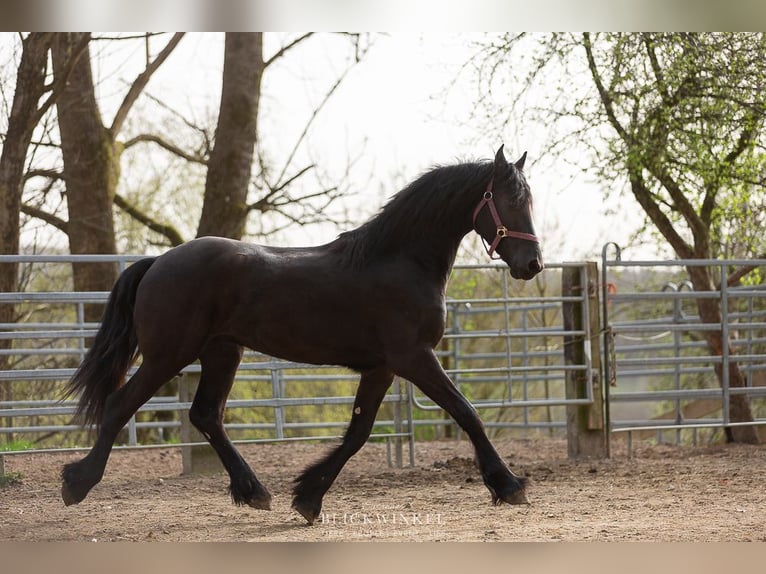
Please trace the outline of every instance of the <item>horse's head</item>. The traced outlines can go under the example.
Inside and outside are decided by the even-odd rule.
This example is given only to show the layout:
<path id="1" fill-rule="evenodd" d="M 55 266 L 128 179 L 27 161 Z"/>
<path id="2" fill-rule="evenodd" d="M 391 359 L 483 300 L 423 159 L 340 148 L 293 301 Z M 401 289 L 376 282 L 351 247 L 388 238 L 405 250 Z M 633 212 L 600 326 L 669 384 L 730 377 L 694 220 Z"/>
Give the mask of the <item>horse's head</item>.
<path id="1" fill-rule="evenodd" d="M 492 178 L 480 201 L 474 210 L 473 219 L 474 228 L 486 243 L 488 254 L 493 258 L 500 258 L 508 264 L 512 278 L 528 280 L 544 269 L 539 241 L 535 234 L 532 216 L 532 200 L 529 188 L 522 171 L 526 157 L 526 153 L 515 163 L 510 164 L 505 160 L 502 144 L 495 157 Z"/>

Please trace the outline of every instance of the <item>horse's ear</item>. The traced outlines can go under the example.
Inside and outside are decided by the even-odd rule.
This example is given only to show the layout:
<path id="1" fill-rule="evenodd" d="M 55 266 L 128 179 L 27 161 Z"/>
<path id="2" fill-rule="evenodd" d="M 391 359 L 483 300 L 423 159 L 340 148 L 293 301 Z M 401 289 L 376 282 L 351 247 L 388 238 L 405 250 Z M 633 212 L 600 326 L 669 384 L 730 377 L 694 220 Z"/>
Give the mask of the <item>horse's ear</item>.
<path id="1" fill-rule="evenodd" d="M 494 161 L 494 171 L 496 175 L 501 175 L 506 173 L 508 167 L 508 164 L 505 158 L 503 150 L 504 146 L 502 143 L 497 152 Z"/>
<path id="2" fill-rule="evenodd" d="M 519 160 L 515 163 L 515 167 L 520 170 L 522 170 L 526 159 L 527 154 L 526 150 Z"/>

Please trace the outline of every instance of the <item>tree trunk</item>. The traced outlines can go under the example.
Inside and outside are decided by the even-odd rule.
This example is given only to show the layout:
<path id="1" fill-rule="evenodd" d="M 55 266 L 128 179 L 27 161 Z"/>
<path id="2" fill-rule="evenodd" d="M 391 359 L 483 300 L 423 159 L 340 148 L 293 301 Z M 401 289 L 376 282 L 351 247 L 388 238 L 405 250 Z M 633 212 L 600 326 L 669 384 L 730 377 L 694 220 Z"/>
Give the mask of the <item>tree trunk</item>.
<path id="1" fill-rule="evenodd" d="M 215 142 L 208 164 L 203 207 L 198 228 L 197 236 L 216 235 L 238 239 L 243 235 L 248 212 L 247 199 L 255 146 L 257 139 L 257 120 L 261 78 L 265 66 L 262 53 L 262 33 L 226 33 L 223 84 Z"/>
<path id="2" fill-rule="evenodd" d="M 112 206 L 119 174 L 119 156 L 112 136 L 103 125 L 95 97 L 89 54 L 87 50 L 75 63 L 68 80 L 57 101 L 58 120 L 63 158 L 68 210 L 68 235 L 71 254 L 116 254 L 116 247 Z M 117 264 L 75 263 L 73 267 L 75 291 L 110 291 L 117 277 Z M 73 49 L 81 39 L 82 33 L 61 33 L 56 35 L 52 50 L 54 74 L 59 77 L 69 67 Z M 101 319 L 102 306 L 94 305 L 85 308 L 85 320 L 95 322 Z"/>
<path id="3" fill-rule="evenodd" d="M 730 341 L 724 341 L 721 330 L 703 332 L 706 341 L 711 354 L 718 357 L 722 356 L 725 343 L 728 347 L 728 353 L 730 357 L 728 373 L 729 379 L 729 388 L 740 388 L 747 385 L 735 357 Z M 753 415 L 750 406 L 749 398 L 744 395 L 730 395 L 729 414 L 731 422 L 746 422 L 753 421 Z M 707 299 L 696 299 L 700 318 L 703 323 L 720 324 L 722 320 L 722 313 L 717 300 Z M 715 291 L 715 285 L 709 268 L 705 267 L 687 267 L 695 291 Z M 728 440 L 735 442 L 757 444 L 759 441 L 756 427 L 752 426 L 726 428 Z M 723 385 L 723 367 L 722 363 L 716 363 L 714 369 L 722 387 Z"/>
<path id="4" fill-rule="evenodd" d="M 630 171 L 631 188 L 635 197 L 660 232 L 666 239 L 679 257 L 685 259 L 711 259 L 709 230 L 697 229 L 693 246 L 686 243 L 652 197 L 651 192 L 644 182 L 639 168 L 635 166 Z M 734 353 L 729 341 L 723 341 L 722 331 L 703 332 L 711 355 L 721 357 L 725 343 L 729 353 L 729 388 L 745 387 L 745 380 L 734 357 Z M 753 417 L 748 397 L 743 395 L 730 395 L 729 414 L 730 422 L 753 422 Z M 715 285 L 709 267 L 689 266 L 687 270 L 695 290 L 705 292 L 716 291 Z M 701 323 L 720 324 L 723 317 L 718 300 L 698 299 L 696 301 Z M 727 439 L 734 442 L 758 443 L 758 435 L 755 427 L 731 427 L 726 429 Z M 723 388 L 723 364 L 716 364 L 714 368 L 720 384 Z"/>
<path id="5" fill-rule="evenodd" d="M 18 70 L 12 106 L 6 135 L 0 154 L 0 254 L 19 254 L 19 218 L 27 152 L 37 120 L 38 103 L 45 90 L 45 83 L 50 34 L 31 33 L 24 39 L 21 60 Z M 18 288 L 18 263 L 5 263 L 0 266 L 0 292 L 15 292 Z M 0 323 L 12 323 L 16 319 L 14 306 L 10 304 L 0 304 Z M 11 382 L 0 383 L 0 401 L 11 400 L 13 396 Z M 9 356 L 0 355 L 0 371 L 9 368 Z M 0 339 L 0 349 L 10 349 L 13 341 Z M 11 439 L 10 435 L 6 435 L 7 440 Z"/>

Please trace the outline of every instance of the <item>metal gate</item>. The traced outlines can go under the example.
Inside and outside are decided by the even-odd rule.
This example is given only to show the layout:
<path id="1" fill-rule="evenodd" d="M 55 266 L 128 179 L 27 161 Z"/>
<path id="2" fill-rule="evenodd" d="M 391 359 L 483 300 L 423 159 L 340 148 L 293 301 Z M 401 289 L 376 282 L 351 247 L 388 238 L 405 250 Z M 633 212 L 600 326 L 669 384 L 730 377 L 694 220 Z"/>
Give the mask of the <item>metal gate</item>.
<path id="1" fill-rule="evenodd" d="M 735 426 L 766 425 L 766 285 L 763 279 L 766 272 L 766 260 L 707 260 L 625 261 L 617 244 L 607 243 L 602 250 L 602 327 L 604 334 L 604 377 L 607 382 L 607 411 L 612 433 L 627 433 L 629 444 L 635 436 L 679 443 L 683 441 L 698 442 L 700 430 L 725 432 Z M 719 287 L 713 291 L 695 291 L 688 277 L 687 267 L 710 266 L 717 275 Z M 753 422 L 733 422 L 730 415 L 732 397 L 746 397 L 754 416 Z M 722 319 L 720 323 L 703 323 L 695 305 L 702 299 L 714 300 L 719 305 Z M 728 285 L 726 279 L 733 271 L 744 267 L 753 268 L 752 279 L 736 286 Z M 720 353 L 712 353 L 704 337 L 704 332 L 719 332 L 724 342 Z M 734 386 L 730 380 L 730 368 L 735 363 L 743 376 L 744 386 Z"/>

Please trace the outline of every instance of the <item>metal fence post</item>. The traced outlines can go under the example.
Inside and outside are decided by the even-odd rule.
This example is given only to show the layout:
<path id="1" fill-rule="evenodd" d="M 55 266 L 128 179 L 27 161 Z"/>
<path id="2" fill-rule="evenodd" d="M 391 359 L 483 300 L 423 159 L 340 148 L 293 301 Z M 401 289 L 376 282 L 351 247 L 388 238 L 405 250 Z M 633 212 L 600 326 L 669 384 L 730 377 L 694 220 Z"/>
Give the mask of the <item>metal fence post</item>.
<path id="1" fill-rule="evenodd" d="M 723 262 L 720 268 L 721 324 L 721 328 L 722 348 L 721 352 L 722 362 L 722 376 L 721 380 L 722 392 L 722 407 L 723 423 L 725 427 L 729 427 L 730 419 L 730 352 L 729 313 L 729 297 L 727 281 L 728 271 L 727 263 Z"/>
<path id="2" fill-rule="evenodd" d="M 180 410 L 180 418 L 181 422 L 180 435 L 181 443 L 186 445 L 181 447 L 182 456 L 183 474 L 212 474 L 224 470 L 220 460 L 215 452 L 209 444 L 192 445 L 187 443 L 206 443 L 205 437 L 191 424 L 189 416 L 189 408 Z M 188 373 L 181 376 L 179 382 L 179 402 L 186 403 L 192 402 L 199 383 L 200 373 Z"/>
<path id="3" fill-rule="evenodd" d="M 600 381 L 600 349 L 598 337 L 599 328 L 598 291 L 597 285 L 598 269 L 595 262 L 587 262 L 579 267 L 565 267 L 562 273 L 562 295 L 582 297 L 582 302 L 565 302 L 563 306 L 563 321 L 565 330 L 584 334 L 564 336 L 564 354 L 566 364 L 582 366 L 581 370 L 567 370 L 566 375 L 566 399 L 582 399 L 592 396 L 592 404 L 578 405 L 567 405 L 567 425 L 568 457 L 573 458 L 587 457 L 602 458 L 608 456 L 606 436 L 607 430 L 604 421 L 602 391 Z"/>
<path id="4" fill-rule="evenodd" d="M 398 396 L 397 400 L 393 402 L 393 413 L 394 433 L 398 435 L 403 432 L 402 417 L 402 385 L 399 377 L 395 377 L 393 384 L 393 392 Z M 395 436 L 394 441 L 394 464 L 396 468 L 403 468 L 403 440 L 401 436 Z"/>
<path id="5" fill-rule="evenodd" d="M 278 400 L 284 398 L 283 379 L 281 369 L 271 369 L 272 397 Z M 275 435 L 277 439 L 284 439 L 284 424 L 285 420 L 284 415 L 284 410 L 282 406 L 278 405 L 274 407 Z"/>

